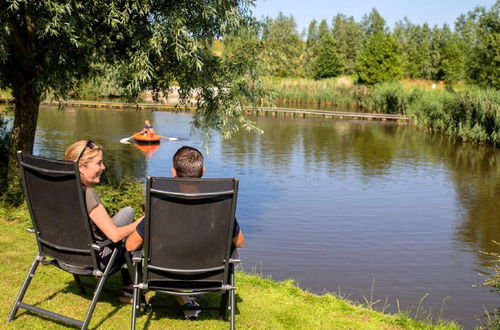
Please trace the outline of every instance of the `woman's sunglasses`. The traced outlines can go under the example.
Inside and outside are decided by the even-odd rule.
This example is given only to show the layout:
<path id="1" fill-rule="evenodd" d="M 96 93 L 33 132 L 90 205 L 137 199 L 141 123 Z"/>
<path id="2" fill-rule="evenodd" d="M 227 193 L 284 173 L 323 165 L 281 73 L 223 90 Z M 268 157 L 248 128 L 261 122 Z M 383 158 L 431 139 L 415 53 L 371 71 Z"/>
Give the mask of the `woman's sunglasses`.
<path id="1" fill-rule="evenodd" d="M 91 149 L 94 148 L 94 144 L 93 141 L 89 140 L 87 140 L 80 154 L 79 155 L 79 156 L 76 161 L 77 164 L 83 155 L 86 149 L 87 148 Z"/>

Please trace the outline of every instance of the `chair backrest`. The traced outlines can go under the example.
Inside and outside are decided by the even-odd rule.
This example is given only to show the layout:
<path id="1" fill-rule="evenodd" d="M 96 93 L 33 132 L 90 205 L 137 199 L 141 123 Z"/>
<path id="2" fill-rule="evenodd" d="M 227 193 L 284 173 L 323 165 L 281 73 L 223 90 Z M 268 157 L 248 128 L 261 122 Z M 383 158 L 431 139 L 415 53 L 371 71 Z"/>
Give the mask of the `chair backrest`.
<path id="1" fill-rule="evenodd" d="M 73 162 L 56 160 L 29 155 L 18 152 L 18 160 L 21 169 L 24 193 L 31 217 L 40 253 L 45 256 L 51 257 L 60 261 L 77 266 L 98 268 L 97 258 L 95 250 L 90 247 L 95 243 L 86 211 L 86 206 L 77 163 Z"/>
<path id="2" fill-rule="evenodd" d="M 146 194 L 146 210 L 144 244 L 144 253 L 145 259 L 143 271 L 145 281 L 163 281 L 218 282 L 225 284 L 228 279 L 229 263 L 238 189 L 238 179 L 197 179 L 149 177 L 147 181 Z"/>

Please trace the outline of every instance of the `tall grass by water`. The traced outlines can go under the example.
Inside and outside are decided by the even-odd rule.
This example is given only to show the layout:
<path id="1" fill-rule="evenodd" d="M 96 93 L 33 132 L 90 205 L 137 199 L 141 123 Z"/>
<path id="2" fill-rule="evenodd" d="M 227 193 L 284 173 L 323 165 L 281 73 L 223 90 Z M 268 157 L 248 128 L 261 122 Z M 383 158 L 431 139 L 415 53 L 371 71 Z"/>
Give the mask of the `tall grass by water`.
<path id="1" fill-rule="evenodd" d="M 339 106 L 354 107 L 364 111 L 371 112 L 408 115 L 412 123 L 416 126 L 457 136 L 465 141 L 484 142 L 491 143 L 495 145 L 500 144 L 500 91 L 473 87 L 466 89 L 461 87 L 459 91 L 455 91 L 451 88 L 432 88 L 430 81 L 427 87 L 421 84 L 412 86 L 407 83 L 393 82 L 379 84 L 369 88 L 362 85 L 356 85 L 353 80 L 346 77 L 316 80 L 302 78 L 288 79 L 265 78 L 265 87 L 271 90 L 275 101 L 286 104 L 315 104 L 321 106 Z"/>
<path id="2" fill-rule="evenodd" d="M 493 258 L 494 264 L 490 267 L 488 267 L 489 273 L 484 275 L 485 279 L 482 285 L 486 287 L 489 287 L 491 292 L 495 292 L 500 294 L 500 254 L 495 253 L 481 252 L 488 256 Z M 500 329 L 500 306 L 498 306 L 492 310 L 486 310 L 483 316 L 478 319 L 483 322 L 483 323 L 487 329 Z M 500 243 L 493 241 L 495 244 L 500 245 Z"/>

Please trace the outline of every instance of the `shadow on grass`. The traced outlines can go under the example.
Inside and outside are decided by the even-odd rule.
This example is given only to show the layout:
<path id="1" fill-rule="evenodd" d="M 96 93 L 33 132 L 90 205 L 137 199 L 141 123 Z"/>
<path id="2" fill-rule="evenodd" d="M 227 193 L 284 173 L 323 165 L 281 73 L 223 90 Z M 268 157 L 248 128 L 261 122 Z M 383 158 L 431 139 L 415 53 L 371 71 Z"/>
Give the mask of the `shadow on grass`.
<path id="1" fill-rule="evenodd" d="M 57 298 L 58 295 L 63 294 L 72 294 L 83 298 L 87 300 L 86 305 L 87 303 L 85 314 L 81 315 L 71 315 L 67 313 L 63 313 L 62 315 L 73 318 L 79 319 L 81 317 L 82 322 L 86 314 L 91 303 L 97 283 L 97 279 L 90 276 L 80 276 L 81 283 L 85 289 L 84 292 L 74 279 L 68 279 L 65 284 L 65 287 L 56 291 L 48 296 L 33 303 L 31 305 L 39 307 L 43 304 Z M 118 298 L 121 292 L 121 283 L 119 272 L 109 276 L 101 293 L 97 302 L 96 310 L 99 308 L 99 303 L 106 302 L 115 308 L 105 316 L 101 317 L 95 327 L 95 328 L 99 328 L 103 323 L 118 312 L 122 308 L 131 308 L 131 304 L 121 304 Z M 16 314 L 16 318 L 26 314 L 41 318 L 41 319 L 53 322 L 54 324 L 77 328 L 65 322 L 26 310 L 21 308 Z M 28 286 L 25 297 L 30 297 L 30 290 Z M 94 314 L 92 320 L 97 321 Z M 34 274 L 34 281 L 38 277 Z"/>
<path id="2" fill-rule="evenodd" d="M 148 313 L 145 325 L 145 328 L 150 327 L 153 320 L 160 320 L 164 318 L 184 320 L 183 312 L 174 296 L 162 293 L 156 292 L 152 297 L 148 299 L 148 302 L 151 306 L 151 311 Z M 198 297 L 198 301 L 201 306 L 219 306 L 221 297 L 221 293 L 209 293 Z M 199 321 L 200 320 L 219 319 L 218 310 L 204 310 L 200 315 Z M 236 304 L 235 315 L 241 314 L 237 305 L 243 301 L 240 296 L 236 294 L 235 298 L 236 300 Z M 229 314 L 227 314 L 227 320 L 229 320 Z M 140 315 L 143 316 L 145 312 Z"/>

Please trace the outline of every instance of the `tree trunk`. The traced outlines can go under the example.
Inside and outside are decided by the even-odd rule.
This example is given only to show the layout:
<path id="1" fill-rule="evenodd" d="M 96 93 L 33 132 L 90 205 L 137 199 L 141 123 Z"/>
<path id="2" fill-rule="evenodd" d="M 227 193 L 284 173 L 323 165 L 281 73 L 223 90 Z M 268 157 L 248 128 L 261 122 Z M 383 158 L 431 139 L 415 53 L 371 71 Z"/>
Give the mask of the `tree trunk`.
<path id="1" fill-rule="evenodd" d="M 18 167 L 16 155 L 19 150 L 28 153 L 32 153 L 33 151 L 40 101 L 40 96 L 30 81 L 21 81 L 16 84 L 13 94 L 15 101 L 15 117 L 11 137 L 9 151 L 8 174 L 9 179 L 15 177 L 18 172 Z"/>
<path id="2" fill-rule="evenodd" d="M 36 40 L 35 25 L 32 19 L 29 8 L 26 4 L 22 4 L 20 18 L 23 22 L 18 28 L 12 31 L 12 47 L 14 74 L 13 79 L 12 90 L 15 101 L 14 121 L 10 141 L 9 149 L 8 172 L 7 176 L 10 183 L 17 178 L 19 173 L 16 153 L 20 150 L 27 153 L 32 153 L 33 149 L 38 116 L 41 93 L 36 87 L 36 79 L 39 75 L 40 71 L 36 50 Z"/>

